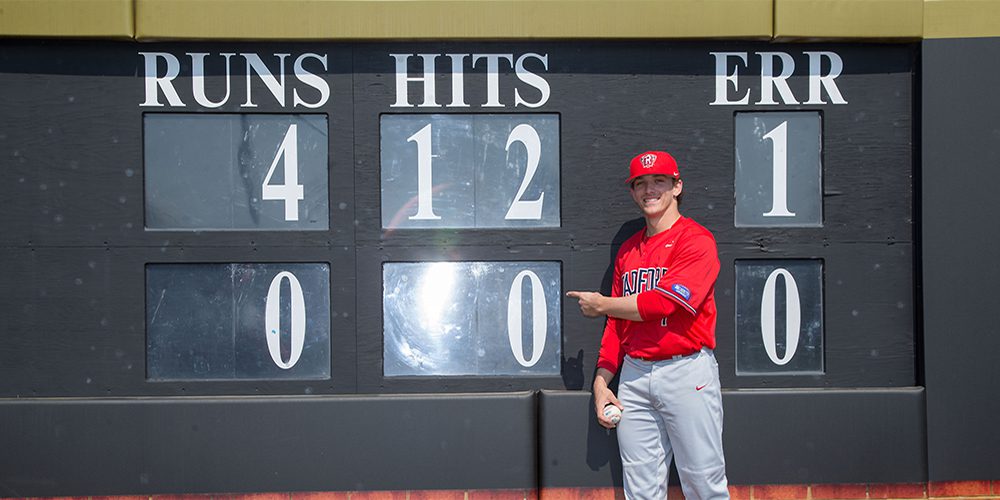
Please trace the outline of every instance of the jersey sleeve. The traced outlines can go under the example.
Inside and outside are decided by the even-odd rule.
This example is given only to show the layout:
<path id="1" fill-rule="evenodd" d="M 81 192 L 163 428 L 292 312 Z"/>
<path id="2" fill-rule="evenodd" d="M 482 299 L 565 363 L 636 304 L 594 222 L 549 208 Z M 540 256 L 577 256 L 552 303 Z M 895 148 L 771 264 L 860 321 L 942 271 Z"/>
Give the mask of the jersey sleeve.
<path id="1" fill-rule="evenodd" d="M 636 304 L 640 317 L 645 321 L 659 320 L 672 314 L 681 307 L 678 303 L 659 292 L 654 289 L 645 291 L 636 295 Z"/>
<path id="2" fill-rule="evenodd" d="M 608 316 L 602 338 L 597 364 L 597 368 L 604 368 L 616 374 L 624 359 L 624 352 L 622 348 L 622 337 L 625 327 L 625 320 Z M 622 297 L 622 273 L 616 258 L 613 276 L 611 297 Z"/>
<path id="3" fill-rule="evenodd" d="M 653 290 L 676 303 L 680 310 L 686 311 L 692 315 L 696 315 L 698 309 L 711 291 L 719 272 L 720 266 L 715 240 L 709 234 L 700 234 L 693 237 L 678 249 L 679 253 L 668 270 L 661 278 Z"/>

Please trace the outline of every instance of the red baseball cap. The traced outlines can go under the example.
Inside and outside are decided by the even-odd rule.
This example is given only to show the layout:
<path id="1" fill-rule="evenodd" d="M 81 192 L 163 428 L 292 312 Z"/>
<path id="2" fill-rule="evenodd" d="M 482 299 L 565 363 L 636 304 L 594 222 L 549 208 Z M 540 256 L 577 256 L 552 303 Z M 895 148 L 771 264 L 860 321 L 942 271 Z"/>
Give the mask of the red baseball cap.
<path id="1" fill-rule="evenodd" d="M 625 183 L 630 183 L 636 178 L 643 175 L 660 174 L 672 177 L 677 180 L 680 176 L 676 160 L 669 154 L 663 151 L 647 151 L 636 156 L 631 160 L 630 167 L 630 176 Z"/>

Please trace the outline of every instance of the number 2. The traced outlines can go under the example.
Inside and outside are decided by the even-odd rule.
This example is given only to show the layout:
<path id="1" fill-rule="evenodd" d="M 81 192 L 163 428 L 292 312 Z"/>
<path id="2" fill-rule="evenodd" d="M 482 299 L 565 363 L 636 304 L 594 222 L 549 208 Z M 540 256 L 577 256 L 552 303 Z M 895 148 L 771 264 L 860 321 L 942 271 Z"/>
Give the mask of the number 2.
<path id="1" fill-rule="evenodd" d="M 536 172 L 540 157 L 541 146 L 539 136 L 534 128 L 526 124 L 520 124 L 511 131 L 506 144 L 506 149 L 509 154 L 511 145 L 515 142 L 521 142 L 527 150 L 527 169 L 519 189 L 504 219 L 537 220 L 541 219 L 544 192 L 542 192 L 536 200 L 526 201 L 520 200 Z"/>

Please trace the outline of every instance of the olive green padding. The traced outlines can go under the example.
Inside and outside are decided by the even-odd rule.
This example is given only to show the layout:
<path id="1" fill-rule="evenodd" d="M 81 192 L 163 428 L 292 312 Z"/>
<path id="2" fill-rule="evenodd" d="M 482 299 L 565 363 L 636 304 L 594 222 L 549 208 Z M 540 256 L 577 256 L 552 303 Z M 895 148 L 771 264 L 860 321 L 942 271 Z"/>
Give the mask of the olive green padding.
<path id="1" fill-rule="evenodd" d="M 772 24 L 772 0 L 379 0 L 136 0 L 136 38 L 141 39 L 272 39 L 295 40 L 354 39 L 514 39 L 545 38 L 719 38 L 770 39 Z"/>
<path id="2" fill-rule="evenodd" d="M 134 19 L 133 0 L 0 0 L 0 36 L 96 38 L 132 38 L 134 34 Z"/>
<path id="3" fill-rule="evenodd" d="M 880 38 L 919 39 L 923 32 L 923 0 L 774 0 L 774 34 L 777 39 L 828 38 Z"/>
<path id="4" fill-rule="evenodd" d="M 797 40 L 806 39 L 908 39 L 1000 37 L 1000 0 L 334 0 L 0 0 L 0 36 L 91 38 L 277 40 L 544 39 L 711 39 L 716 38 Z"/>
<path id="5" fill-rule="evenodd" d="M 924 38 L 969 38 L 1000 37 L 1000 1 L 996 0 L 924 0 L 924 25 L 923 30 Z"/>

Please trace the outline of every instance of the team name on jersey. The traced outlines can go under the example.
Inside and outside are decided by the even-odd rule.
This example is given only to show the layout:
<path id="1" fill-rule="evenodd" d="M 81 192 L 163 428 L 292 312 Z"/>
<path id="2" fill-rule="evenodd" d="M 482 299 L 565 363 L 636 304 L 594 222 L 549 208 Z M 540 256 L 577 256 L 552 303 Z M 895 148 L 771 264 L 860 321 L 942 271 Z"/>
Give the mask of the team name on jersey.
<path id="1" fill-rule="evenodd" d="M 623 296 L 628 296 L 653 289 L 659 282 L 662 276 L 667 272 L 668 268 L 638 268 L 622 274 L 622 282 Z"/>

